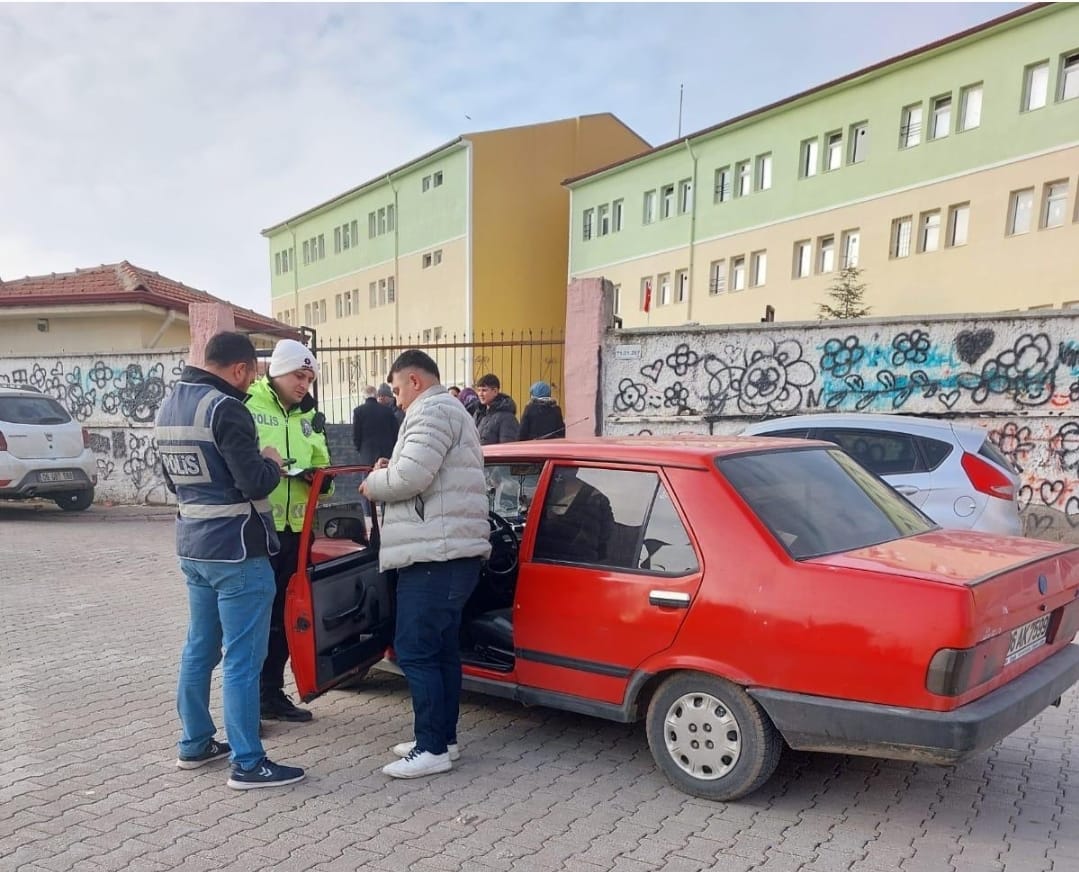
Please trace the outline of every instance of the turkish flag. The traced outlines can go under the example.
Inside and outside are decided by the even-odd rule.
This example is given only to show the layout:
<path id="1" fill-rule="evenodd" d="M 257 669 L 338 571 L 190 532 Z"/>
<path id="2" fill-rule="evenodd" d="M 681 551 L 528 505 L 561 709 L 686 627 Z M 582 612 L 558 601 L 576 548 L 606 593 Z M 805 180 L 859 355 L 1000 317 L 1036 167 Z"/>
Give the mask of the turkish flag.
<path id="1" fill-rule="evenodd" d="M 650 280 L 645 283 L 645 291 L 643 305 L 643 311 L 648 314 L 650 311 L 652 295 L 652 285 Z"/>

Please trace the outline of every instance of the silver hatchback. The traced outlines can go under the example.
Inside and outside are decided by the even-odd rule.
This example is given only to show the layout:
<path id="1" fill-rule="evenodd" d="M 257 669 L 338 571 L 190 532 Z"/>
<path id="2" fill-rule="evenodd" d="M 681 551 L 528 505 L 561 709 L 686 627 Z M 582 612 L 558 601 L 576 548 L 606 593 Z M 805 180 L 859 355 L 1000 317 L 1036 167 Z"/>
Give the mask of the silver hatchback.
<path id="1" fill-rule="evenodd" d="M 1023 535 L 1017 500 L 1020 479 L 1006 457 L 988 440 L 985 429 L 947 421 L 901 416 L 851 413 L 794 416 L 760 422 L 745 429 L 744 434 L 818 439 L 835 443 L 891 485 L 943 528 L 968 530 L 1007 535 Z"/>

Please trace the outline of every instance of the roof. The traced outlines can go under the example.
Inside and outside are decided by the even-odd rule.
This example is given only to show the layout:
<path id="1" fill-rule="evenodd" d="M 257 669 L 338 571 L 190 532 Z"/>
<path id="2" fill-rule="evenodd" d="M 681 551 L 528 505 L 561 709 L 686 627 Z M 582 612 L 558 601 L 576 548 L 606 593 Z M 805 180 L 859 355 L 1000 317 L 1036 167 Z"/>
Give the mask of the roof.
<path id="1" fill-rule="evenodd" d="M 94 305 L 114 303 L 144 304 L 187 314 L 190 303 L 219 303 L 229 306 L 233 313 L 237 328 L 244 331 L 291 335 L 298 332 L 282 322 L 242 307 L 154 272 L 137 267 L 126 261 L 78 270 L 73 272 L 30 277 L 0 282 L 0 308 L 58 305 Z"/>
<path id="2" fill-rule="evenodd" d="M 688 435 L 660 438 L 638 437 L 598 437 L 582 439 L 560 439 L 524 441 L 484 446 L 484 455 L 487 460 L 533 458 L 597 462 L 657 464 L 691 467 L 710 468 L 715 457 L 765 450 L 770 451 L 792 448 L 803 449 L 818 442 L 762 436 L 694 436 Z M 820 446 L 835 447 L 820 442 Z"/>
<path id="3" fill-rule="evenodd" d="M 941 49 L 1018 18 L 1051 7 L 1053 3 L 1041 2 L 1026 6 L 928 44 L 882 61 L 767 105 L 695 132 L 684 135 L 639 154 L 618 160 L 607 165 L 564 180 L 562 184 L 568 186 L 683 144 L 688 141 L 702 137 L 795 103 L 816 94 L 882 70 L 887 67 Z"/>

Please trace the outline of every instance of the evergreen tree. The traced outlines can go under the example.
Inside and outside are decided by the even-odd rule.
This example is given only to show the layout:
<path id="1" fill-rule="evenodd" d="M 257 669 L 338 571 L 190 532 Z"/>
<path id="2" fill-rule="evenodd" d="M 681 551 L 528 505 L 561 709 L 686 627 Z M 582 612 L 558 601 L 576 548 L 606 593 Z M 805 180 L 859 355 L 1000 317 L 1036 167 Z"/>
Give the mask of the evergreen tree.
<path id="1" fill-rule="evenodd" d="M 827 289 L 832 302 L 818 304 L 818 316 L 819 320 L 832 319 L 853 319 L 868 316 L 871 311 L 871 307 L 864 305 L 864 296 L 867 286 L 865 282 L 860 281 L 862 271 L 856 266 L 847 266 L 841 270 L 835 283 Z"/>

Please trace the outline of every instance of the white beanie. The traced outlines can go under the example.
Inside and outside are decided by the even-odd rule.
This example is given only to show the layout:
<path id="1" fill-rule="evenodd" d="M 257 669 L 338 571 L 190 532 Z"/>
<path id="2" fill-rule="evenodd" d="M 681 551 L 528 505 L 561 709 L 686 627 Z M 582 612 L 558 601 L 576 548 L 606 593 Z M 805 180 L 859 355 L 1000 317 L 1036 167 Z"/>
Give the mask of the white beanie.
<path id="1" fill-rule="evenodd" d="M 319 365 L 314 355 L 308 348 L 298 341 L 290 339 L 284 339 L 277 342 L 270 360 L 268 373 L 271 378 L 291 373 L 305 368 L 312 370 L 317 378 L 319 374 Z"/>

